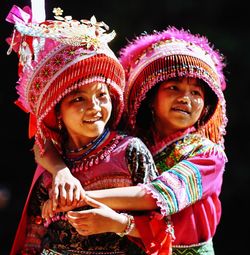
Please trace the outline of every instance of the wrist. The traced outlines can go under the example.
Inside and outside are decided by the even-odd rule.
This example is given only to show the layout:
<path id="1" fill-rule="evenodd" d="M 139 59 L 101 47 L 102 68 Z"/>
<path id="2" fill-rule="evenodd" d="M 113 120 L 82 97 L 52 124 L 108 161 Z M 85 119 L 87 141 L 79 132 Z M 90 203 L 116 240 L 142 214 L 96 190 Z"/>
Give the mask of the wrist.
<path id="1" fill-rule="evenodd" d="M 67 173 L 71 174 L 71 172 L 69 168 L 64 166 L 59 165 L 55 165 L 54 167 L 53 176 L 56 176 L 58 174 L 64 172 L 62 173 Z"/>
<path id="2" fill-rule="evenodd" d="M 115 233 L 121 237 L 126 236 L 124 235 L 129 235 L 132 230 L 134 229 L 135 225 L 134 217 L 131 215 L 125 214 L 127 213 L 121 213 L 120 216 L 121 214 L 124 218 L 123 223 L 123 231 L 121 232 L 117 232 Z"/>

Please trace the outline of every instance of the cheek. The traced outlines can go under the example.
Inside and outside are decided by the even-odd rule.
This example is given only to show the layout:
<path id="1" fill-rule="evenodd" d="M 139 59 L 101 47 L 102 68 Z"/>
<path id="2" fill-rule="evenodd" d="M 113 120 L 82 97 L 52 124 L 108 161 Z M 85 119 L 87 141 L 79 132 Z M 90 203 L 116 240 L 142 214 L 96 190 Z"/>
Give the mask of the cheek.
<path id="1" fill-rule="evenodd" d="M 81 110 L 80 106 L 79 109 L 74 108 L 70 107 L 62 106 L 61 109 L 60 114 L 64 122 L 66 123 L 70 122 L 76 118 L 76 116 L 78 116 Z"/>
<path id="2" fill-rule="evenodd" d="M 204 106 L 204 100 L 201 98 L 196 98 L 198 99 L 194 99 L 193 104 L 194 102 L 194 108 L 195 106 L 196 110 L 202 110 Z"/>
<path id="3" fill-rule="evenodd" d="M 200 98 L 201 99 L 198 99 L 194 100 L 193 108 L 197 118 L 197 120 L 200 118 L 204 107 L 204 100 Z"/>
<path id="4" fill-rule="evenodd" d="M 153 101 L 153 104 L 152 105 L 156 112 L 159 111 L 163 110 L 168 109 L 171 104 L 172 104 L 173 100 L 171 96 L 170 95 L 166 95 L 166 93 L 161 92 L 163 93 L 158 92 L 158 93 L 155 97 Z"/>
<path id="5" fill-rule="evenodd" d="M 103 103 L 103 108 L 107 115 L 110 116 L 112 111 L 112 105 L 111 100 L 109 101 L 104 104 Z"/>

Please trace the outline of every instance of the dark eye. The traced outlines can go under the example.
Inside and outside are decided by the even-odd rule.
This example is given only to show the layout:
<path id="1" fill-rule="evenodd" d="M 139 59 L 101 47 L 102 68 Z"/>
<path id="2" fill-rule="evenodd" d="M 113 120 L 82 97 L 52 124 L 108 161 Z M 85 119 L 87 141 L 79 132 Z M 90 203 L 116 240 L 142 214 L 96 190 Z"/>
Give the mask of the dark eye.
<path id="1" fill-rule="evenodd" d="M 178 87 L 177 86 L 172 84 L 171 86 L 170 84 L 162 88 L 165 90 L 169 90 L 174 91 L 178 90 Z"/>
<path id="2" fill-rule="evenodd" d="M 102 98 L 107 96 L 108 94 L 109 93 L 102 91 L 104 92 L 100 92 L 99 97 Z"/>
<path id="3" fill-rule="evenodd" d="M 173 85 L 172 85 L 167 88 L 170 90 L 176 90 L 177 88 L 177 86 Z"/>
<path id="4" fill-rule="evenodd" d="M 84 101 L 83 97 L 76 97 L 72 99 L 71 102 L 79 102 Z"/>
<path id="5" fill-rule="evenodd" d="M 192 93 L 192 95 L 195 95 L 202 96 L 202 95 L 201 91 L 197 90 L 193 90 Z"/>

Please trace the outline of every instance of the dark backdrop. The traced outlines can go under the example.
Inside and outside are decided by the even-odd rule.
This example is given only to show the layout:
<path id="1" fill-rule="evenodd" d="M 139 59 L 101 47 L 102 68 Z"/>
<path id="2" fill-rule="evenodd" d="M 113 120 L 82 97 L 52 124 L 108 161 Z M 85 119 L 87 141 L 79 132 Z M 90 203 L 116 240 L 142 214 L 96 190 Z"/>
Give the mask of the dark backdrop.
<path id="1" fill-rule="evenodd" d="M 77 19 L 85 18 L 89 19 L 92 15 L 96 16 L 97 20 L 106 22 L 109 26 L 117 32 L 117 36 L 110 45 L 116 53 L 130 40 L 144 31 L 150 32 L 165 29 L 169 24 L 181 28 L 190 29 L 192 33 L 199 33 L 207 36 L 213 43 L 226 57 L 227 62 L 226 75 L 228 81 L 225 95 L 227 102 L 227 110 L 229 122 L 227 129 L 226 144 L 226 150 L 229 161 L 226 166 L 223 187 L 221 195 L 223 210 L 222 218 L 215 237 L 214 242 L 217 255 L 234 254 L 244 254 L 247 249 L 247 242 L 249 219 L 245 204 L 249 201 L 249 193 L 248 189 L 250 173 L 247 157 L 249 157 L 249 97 L 249 63 L 250 55 L 249 50 L 250 40 L 248 22 L 249 15 L 247 7 L 242 5 L 240 1 L 212 0 L 208 1 L 196 0 L 156 0 L 149 2 L 141 0 L 114 1 L 54 0 L 46 0 L 47 18 L 53 18 L 52 9 L 59 6 L 64 10 L 64 15 L 71 15 Z M 13 26 L 5 21 L 5 17 L 13 4 L 23 7 L 30 4 L 29 0 L 10 0 L 1 2 L 0 41 L 1 59 L 0 114 L 1 120 L 0 129 L 1 144 L 0 171 L 0 194 L 5 194 L 8 200 L 5 204 L 0 205 L 0 255 L 8 255 L 34 171 L 35 166 L 31 150 L 33 141 L 28 139 L 28 116 L 12 103 L 17 99 L 15 88 L 17 77 L 17 57 L 14 52 L 9 56 L 5 55 L 9 46 L 5 43 L 5 38 L 11 34 Z M 245 228 L 247 234 L 242 234 Z"/>

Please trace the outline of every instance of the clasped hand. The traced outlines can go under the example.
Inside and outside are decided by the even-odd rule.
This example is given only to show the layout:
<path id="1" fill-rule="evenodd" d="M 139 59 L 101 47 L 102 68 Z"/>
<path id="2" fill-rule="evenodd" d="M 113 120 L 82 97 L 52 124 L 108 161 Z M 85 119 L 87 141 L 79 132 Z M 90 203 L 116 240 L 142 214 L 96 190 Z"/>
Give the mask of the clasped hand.
<path id="1" fill-rule="evenodd" d="M 123 231 L 127 223 L 127 219 L 124 215 L 120 214 L 103 204 L 89 197 L 85 197 L 84 201 L 78 202 L 77 207 L 84 205 L 88 205 L 92 207 L 92 209 L 77 211 L 70 211 L 76 207 L 71 206 L 73 205 L 58 206 L 56 210 L 52 210 L 52 200 L 48 199 L 44 204 L 42 208 L 42 217 L 46 219 L 55 215 L 55 213 L 63 211 L 63 212 L 67 212 L 67 217 L 69 222 L 76 230 L 79 234 L 84 236 L 103 233 L 108 232 L 113 232 L 117 233 Z"/>

